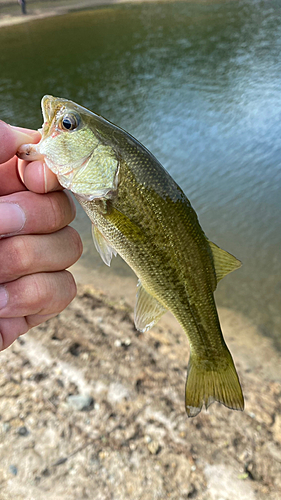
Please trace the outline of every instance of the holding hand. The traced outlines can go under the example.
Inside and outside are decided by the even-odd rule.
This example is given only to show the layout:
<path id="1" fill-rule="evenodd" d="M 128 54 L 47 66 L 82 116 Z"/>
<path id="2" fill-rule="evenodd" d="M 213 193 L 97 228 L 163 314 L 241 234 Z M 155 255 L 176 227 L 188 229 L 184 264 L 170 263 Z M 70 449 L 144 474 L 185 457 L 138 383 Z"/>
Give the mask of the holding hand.
<path id="1" fill-rule="evenodd" d="M 15 154 L 19 146 L 24 143 L 37 143 L 41 135 L 36 131 L 14 128 L 0 121 L 0 350 L 9 346 L 20 335 L 27 332 L 31 328 L 56 315 L 68 305 L 76 294 L 76 287 L 73 277 L 66 269 L 78 260 L 82 252 L 82 244 L 78 233 L 67 225 L 75 218 L 75 205 L 66 192 L 62 191 L 54 174 L 40 161 L 26 162 L 18 159 Z"/>

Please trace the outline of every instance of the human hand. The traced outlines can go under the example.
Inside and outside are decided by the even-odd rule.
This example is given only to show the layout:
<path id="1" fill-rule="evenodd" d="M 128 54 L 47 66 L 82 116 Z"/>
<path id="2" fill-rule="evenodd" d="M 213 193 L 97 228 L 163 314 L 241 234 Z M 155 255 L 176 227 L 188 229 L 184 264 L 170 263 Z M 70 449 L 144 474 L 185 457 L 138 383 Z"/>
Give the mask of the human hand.
<path id="1" fill-rule="evenodd" d="M 75 205 L 66 192 L 62 191 L 55 175 L 41 161 L 26 162 L 17 158 L 15 154 L 19 146 L 24 143 L 37 143 L 40 138 L 40 132 L 12 127 L 0 121 L 0 350 L 9 347 L 19 335 L 27 332 L 31 328 L 56 315 L 68 305 L 76 294 L 76 287 L 73 277 L 66 269 L 78 260 L 82 252 L 82 244 L 78 233 L 67 225 L 75 218 Z"/>

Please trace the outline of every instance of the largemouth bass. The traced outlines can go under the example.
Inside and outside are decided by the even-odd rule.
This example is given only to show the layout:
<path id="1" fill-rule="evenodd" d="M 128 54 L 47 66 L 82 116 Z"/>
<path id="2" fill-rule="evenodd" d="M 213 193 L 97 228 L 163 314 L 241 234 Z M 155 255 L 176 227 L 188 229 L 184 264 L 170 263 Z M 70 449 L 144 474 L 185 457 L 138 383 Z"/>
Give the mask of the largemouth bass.
<path id="1" fill-rule="evenodd" d="M 212 402 L 217 401 L 232 409 L 242 410 L 244 406 L 243 396 L 237 373 L 230 353 L 223 338 L 213 294 L 219 280 L 232 271 L 240 267 L 240 261 L 208 240 L 201 228 L 196 214 L 184 193 L 153 155 L 131 135 L 100 116 L 66 99 L 45 96 L 42 100 L 42 109 L 44 118 L 41 141 L 36 145 L 22 145 L 18 153 L 19 157 L 29 160 L 44 158 L 45 163 L 56 175 L 61 185 L 72 192 L 92 221 L 94 243 L 104 262 L 109 266 L 113 255 L 119 254 L 134 271 L 139 279 L 135 312 L 135 327 L 143 332 L 151 328 L 167 310 L 171 311 L 186 332 L 190 345 L 190 356 L 187 373 L 185 405 L 188 416 L 196 416 L 205 404 L 206 409 Z"/>

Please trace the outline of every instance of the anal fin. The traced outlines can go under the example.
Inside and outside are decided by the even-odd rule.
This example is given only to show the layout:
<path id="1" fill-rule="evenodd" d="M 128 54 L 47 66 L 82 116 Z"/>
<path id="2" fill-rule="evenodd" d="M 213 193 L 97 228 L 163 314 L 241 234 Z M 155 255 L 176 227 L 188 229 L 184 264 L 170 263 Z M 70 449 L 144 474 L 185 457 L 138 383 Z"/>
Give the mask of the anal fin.
<path id="1" fill-rule="evenodd" d="M 102 259 L 106 265 L 110 266 L 111 260 L 113 255 L 115 256 L 117 255 L 117 251 L 112 247 L 109 244 L 101 233 L 98 229 L 93 223 L 92 225 L 92 235 L 95 246 Z"/>
<path id="2" fill-rule="evenodd" d="M 160 318 L 167 310 L 160 302 L 145 290 L 140 281 L 139 280 L 138 287 L 137 298 L 134 317 L 137 330 L 144 332 L 148 330 L 154 326 Z"/>

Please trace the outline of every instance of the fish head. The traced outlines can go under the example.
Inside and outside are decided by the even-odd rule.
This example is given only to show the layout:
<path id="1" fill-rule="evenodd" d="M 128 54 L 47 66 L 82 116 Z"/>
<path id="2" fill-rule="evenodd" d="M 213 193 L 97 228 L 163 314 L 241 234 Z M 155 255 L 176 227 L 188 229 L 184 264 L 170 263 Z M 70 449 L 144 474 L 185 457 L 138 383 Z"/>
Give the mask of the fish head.
<path id="1" fill-rule="evenodd" d="M 42 137 L 38 144 L 22 145 L 17 153 L 19 157 L 30 161 L 42 158 L 50 170 L 57 175 L 59 181 L 62 186 L 87 199 L 102 198 L 117 189 L 118 158 L 108 133 L 104 133 L 103 124 L 103 119 L 97 115 L 69 100 L 47 95 L 43 97 L 41 104 L 44 122 L 40 132 Z"/>

